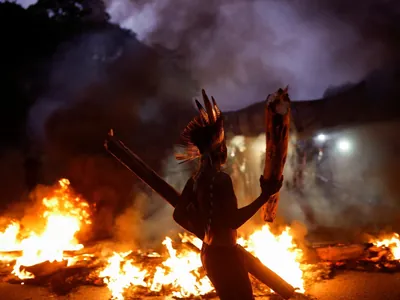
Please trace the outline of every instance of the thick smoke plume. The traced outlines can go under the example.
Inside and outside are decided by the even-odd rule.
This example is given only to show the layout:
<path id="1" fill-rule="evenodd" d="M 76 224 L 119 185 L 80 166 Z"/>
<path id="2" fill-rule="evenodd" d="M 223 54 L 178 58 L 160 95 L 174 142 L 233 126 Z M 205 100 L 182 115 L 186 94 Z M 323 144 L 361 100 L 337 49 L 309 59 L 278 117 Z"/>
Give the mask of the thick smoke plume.
<path id="1" fill-rule="evenodd" d="M 29 98 L 32 102 L 26 121 L 27 134 L 17 138 L 23 139 L 25 149 L 12 148 L 7 152 L 3 152 L 0 163 L 3 167 L 0 173 L 3 184 L 0 188 L 3 196 L 1 205 L 5 210 L 11 202 L 17 202 L 21 199 L 26 200 L 28 195 L 26 177 L 32 177 L 35 182 L 50 185 L 60 178 L 69 178 L 75 190 L 90 202 L 96 204 L 95 227 L 97 238 L 106 238 L 113 234 L 115 217 L 123 212 L 126 207 L 131 205 L 133 200 L 139 198 L 140 186 L 136 186 L 138 179 L 126 170 L 105 151 L 103 144 L 108 131 L 112 127 L 120 138 L 158 172 L 163 170 L 162 160 L 172 148 L 178 137 L 181 130 L 193 113 L 193 107 L 191 101 L 193 82 L 187 72 L 176 67 L 172 55 L 164 49 L 151 48 L 138 41 L 133 33 L 105 21 L 101 21 L 91 24 L 79 24 L 79 31 L 62 37 L 51 54 L 37 63 L 37 76 L 31 77 L 28 85 L 40 86 L 40 90 Z M 158 198 L 153 204 L 162 208 L 164 204 Z M 170 225 L 174 223 L 169 213 Z M 33 10 L 26 10 L 26 16 Z"/>
<path id="2" fill-rule="evenodd" d="M 137 33 L 139 39 L 150 45 L 157 44 L 179 51 L 187 57 L 194 78 L 214 95 L 223 109 L 238 109 L 264 98 L 266 94 L 289 83 L 292 98 L 298 100 L 321 98 L 330 87 L 356 83 L 366 78 L 378 69 L 386 70 L 399 62 L 400 4 L 396 1 L 312 1 L 236 1 L 230 0 L 202 1 L 140 1 L 108 0 L 106 4 L 112 21 Z M 399 193 L 391 183 L 396 176 L 396 168 L 388 166 L 389 158 L 384 162 L 378 157 L 390 157 L 383 145 L 391 144 L 393 139 L 376 136 L 377 126 L 356 128 L 348 134 L 359 138 L 359 149 L 350 163 L 336 162 L 335 181 L 339 186 L 332 195 L 328 195 L 315 184 L 313 175 L 308 176 L 305 199 L 315 211 L 319 225 L 349 228 L 353 226 L 379 226 L 395 221 L 389 213 L 398 204 L 394 200 Z M 288 221 L 294 219 L 306 221 L 294 195 L 289 191 L 283 190 L 281 213 Z M 241 186 L 246 177 L 236 181 L 237 192 L 242 205 L 251 200 L 247 198 L 257 193 L 257 186 L 254 193 L 244 192 Z M 258 160 L 249 164 L 245 175 L 261 172 Z M 285 171 L 288 179 L 292 176 L 289 163 Z M 231 169 L 232 175 L 241 173 L 238 166 Z M 315 167 L 311 164 L 307 170 L 308 174 L 313 174 Z M 372 136 L 381 142 L 372 142 Z"/>
<path id="3" fill-rule="evenodd" d="M 153 168 L 163 174 L 168 174 L 162 162 L 176 141 L 183 124 L 176 115 L 186 116 L 192 112 L 192 106 L 189 100 L 185 103 L 181 100 L 190 98 L 184 89 L 174 90 L 176 72 L 166 72 L 172 76 L 163 75 L 166 68 L 154 51 L 146 48 L 129 35 L 125 36 L 116 29 L 91 34 L 68 45 L 63 54 L 64 58 L 52 68 L 53 89 L 48 90 L 49 95 L 38 101 L 31 111 L 32 128 L 42 143 L 47 159 L 45 165 L 47 177 L 53 172 L 54 177 L 60 174 L 70 179 L 75 188 L 91 201 L 98 204 L 96 228 L 99 238 L 113 235 L 119 240 L 128 241 L 141 246 L 159 242 L 165 235 L 168 228 L 173 227 L 172 212 L 165 207 L 163 200 L 155 196 L 149 196 L 149 190 L 143 187 L 136 177 L 132 175 L 110 156 L 108 157 L 102 144 L 109 129 L 114 128 L 116 133 Z M 108 49 L 102 45 L 109 40 L 109 53 L 100 54 Z M 87 66 L 84 73 L 78 71 L 81 65 Z M 182 102 L 178 110 L 175 105 L 177 101 Z M 73 82 L 67 79 L 74 75 Z M 59 169 L 51 172 L 55 165 Z M 115 61 L 107 63 L 110 57 Z"/>
<path id="4" fill-rule="evenodd" d="M 131 204 L 116 220 L 114 229 L 116 240 L 127 247 L 138 246 L 142 248 L 148 247 L 153 248 L 159 246 L 161 241 L 168 235 L 175 235 L 179 227 L 172 219 L 173 208 L 156 194 L 152 193 L 145 189 L 140 192 L 136 192 Z M 181 165 L 177 164 L 173 153 L 169 153 L 163 161 L 162 172 L 164 179 L 177 190 L 181 191 L 184 187 L 193 170 L 190 165 Z"/>
<path id="5" fill-rule="evenodd" d="M 359 237 L 359 231 L 372 232 L 383 229 L 390 231 L 398 231 L 399 221 L 397 216 L 400 206 L 398 199 L 400 192 L 396 179 L 399 175 L 399 161 L 396 155 L 396 150 L 399 146 L 397 140 L 399 124 L 395 122 L 365 125 L 343 130 L 338 130 L 327 133 L 329 146 L 324 152 L 326 159 L 317 169 L 318 151 L 313 155 L 309 153 L 304 175 L 303 197 L 294 187 L 294 175 L 297 159 L 294 145 L 290 144 L 287 161 L 284 172 L 285 184 L 281 192 L 281 197 L 278 214 L 278 220 L 272 225 L 289 224 L 295 222 L 305 223 L 308 229 L 321 228 L 341 229 L 336 231 L 338 239 L 344 239 L 347 231 L 349 238 Z M 255 199 L 260 193 L 258 179 L 263 170 L 265 135 L 261 135 L 255 138 L 250 138 L 242 136 L 234 136 L 229 143 L 229 159 L 225 170 L 231 174 L 240 207 L 246 205 Z M 338 151 L 337 142 L 344 139 L 351 143 L 351 150 L 347 153 Z M 261 224 L 258 214 L 252 221 L 243 228 L 245 232 L 254 230 L 254 224 Z M 308 214 L 310 210 L 314 213 L 315 222 L 309 218 Z M 327 180 L 325 184 L 317 183 L 321 176 Z M 330 231 L 330 239 L 335 238 Z"/>
<path id="6" fill-rule="evenodd" d="M 219 101 L 223 109 L 237 109 L 262 99 L 270 92 L 286 84 L 290 85 L 292 98 L 299 100 L 312 99 L 321 97 L 327 88 L 351 82 L 355 83 L 361 80 L 372 71 L 390 64 L 398 58 L 400 26 L 398 22 L 400 2 L 396 1 L 381 1 L 377 0 L 349 2 L 345 1 L 318 1 L 310 0 L 288 1 L 245 1 L 227 0 L 199 1 L 159 0 L 153 1 L 107 0 L 106 4 L 112 21 L 137 33 L 139 38 L 148 44 L 160 44 L 171 49 L 176 49 L 188 57 L 191 71 L 202 86 L 206 87 Z"/>
<path id="7" fill-rule="evenodd" d="M 350 231 L 359 230 L 367 232 L 374 232 L 384 228 L 389 231 L 399 231 L 399 220 L 397 216 L 400 206 L 398 199 L 400 192 L 398 185 L 394 184 L 399 175 L 399 161 L 395 151 L 399 148 L 398 137 L 399 122 L 386 122 L 377 124 L 370 124 L 347 129 L 342 129 L 327 133 L 329 145 L 323 155 L 330 157 L 323 162 L 319 168 L 316 167 L 317 157 L 307 163 L 305 171 L 304 195 L 303 200 L 315 213 L 316 225 L 328 227 L 345 229 Z M 305 221 L 312 226 L 306 219 L 299 205 L 299 194 L 288 193 L 287 197 L 293 205 L 287 205 L 282 212 L 287 217 Z M 339 140 L 348 140 L 351 146 L 349 152 L 340 152 L 337 147 Z M 293 170 L 290 163 L 286 167 L 287 176 L 292 176 Z M 323 177 L 327 181 L 323 184 L 318 178 Z"/>
<path id="8" fill-rule="evenodd" d="M 320 97 L 328 87 L 361 80 L 374 69 L 384 67 L 397 58 L 399 47 L 394 37 L 399 35 L 399 27 L 393 22 L 399 11 L 397 1 L 362 1 L 362 7 L 355 9 L 344 1 L 206 1 L 157 0 L 151 1 L 107 0 L 106 4 L 111 17 L 111 21 L 133 32 L 124 32 L 117 26 L 103 25 L 78 35 L 61 45 L 44 69 L 48 69 L 47 88 L 30 110 L 28 126 L 35 144 L 43 153 L 43 183 L 52 183 L 61 177 L 69 178 L 77 191 L 90 201 L 98 204 L 98 219 L 104 228 L 97 227 L 100 236 L 114 235 L 119 239 L 141 245 L 162 238 L 168 230 L 175 226 L 171 218 L 171 209 L 139 183 L 115 161 L 105 156 L 103 140 L 108 128 L 114 128 L 121 138 L 149 164 L 164 175 L 170 183 L 180 190 L 190 171 L 174 173 L 176 166 L 170 151 L 181 129 L 193 112 L 190 99 L 196 92 L 191 76 L 217 100 L 223 110 L 238 109 L 260 100 L 278 87 L 289 84 L 292 98 L 301 100 Z M 4 178 L 13 181 L 6 170 L 14 169 L 15 184 L 4 184 L 2 189 L 19 190 L 24 178 L 22 153 L 7 153 L 12 160 L 5 159 L 1 161 Z M 178 52 L 183 58 L 182 62 L 187 72 L 176 72 L 172 57 L 161 60 L 156 44 Z M 289 219 L 302 214 L 290 205 L 289 197 L 280 206 L 294 212 L 281 212 Z M 250 198 L 239 197 L 242 206 L 258 193 L 258 186 L 254 186 L 253 192 L 248 194 L 239 188 L 237 192 Z M 254 178 L 258 179 L 261 166 L 258 160 L 251 165 Z M 329 225 L 336 221 L 320 218 Z M 319 203 L 320 195 L 314 195 L 315 203 Z M 327 204 L 325 211 L 337 206 Z M 147 45 L 138 42 L 133 33 Z M 114 216 L 122 214 L 119 218 L 114 222 Z"/>

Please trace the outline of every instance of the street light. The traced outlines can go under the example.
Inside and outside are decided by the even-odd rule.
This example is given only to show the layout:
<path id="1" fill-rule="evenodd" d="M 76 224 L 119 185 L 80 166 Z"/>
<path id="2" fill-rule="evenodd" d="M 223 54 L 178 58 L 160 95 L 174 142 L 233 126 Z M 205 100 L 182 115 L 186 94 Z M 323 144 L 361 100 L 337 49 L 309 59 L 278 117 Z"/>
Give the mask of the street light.
<path id="1" fill-rule="evenodd" d="M 326 141 L 326 135 L 322 134 L 319 134 L 316 138 L 319 142 L 323 142 Z"/>
<path id="2" fill-rule="evenodd" d="M 346 153 L 350 152 L 351 148 L 351 144 L 349 140 L 345 139 L 342 139 L 337 142 L 337 146 L 338 150 L 342 153 Z"/>

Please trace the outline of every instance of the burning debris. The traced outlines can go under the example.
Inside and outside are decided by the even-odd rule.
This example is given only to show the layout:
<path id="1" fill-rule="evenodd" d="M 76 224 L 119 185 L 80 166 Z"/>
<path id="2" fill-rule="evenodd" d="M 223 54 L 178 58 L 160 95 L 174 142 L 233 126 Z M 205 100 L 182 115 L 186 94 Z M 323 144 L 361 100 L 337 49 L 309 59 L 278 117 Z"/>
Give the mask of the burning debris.
<path id="1" fill-rule="evenodd" d="M 69 181 L 66 179 L 61 179 L 58 186 L 52 194 L 42 199 L 42 211 L 41 218 L 44 228 L 41 233 L 31 231 L 23 230 L 18 222 L 12 221 L 0 236 L 0 251 L 12 254 L 8 257 L 5 253 L 5 259 L 11 259 L 16 252 L 20 253 L 15 259 L 15 264 L 13 268 L 12 274 L 21 279 L 27 279 L 35 277 L 27 268 L 47 261 L 52 262 L 65 262 L 67 266 L 73 264 L 73 257 L 65 257 L 64 251 L 77 251 L 82 249 L 84 245 L 77 243 L 76 234 L 83 228 L 81 227 L 91 224 L 88 203 L 70 193 L 69 188 Z"/>
<path id="2" fill-rule="evenodd" d="M 107 286 L 111 293 L 113 299 L 124 299 L 128 294 L 137 297 L 162 295 L 178 298 L 192 298 L 198 296 L 214 296 L 213 288 L 202 268 L 199 254 L 202 241 L 192 235 L 182 234 L 177 242 L 167 236 L 163 242 L 165 253 L 145 252 L 138 249 L 127 252 L 114 251 L 113 247 L 103 245 L 85 246 L 79 242 L 78 237 L 80 232 L 90 225 L 91 208 L 89 204 L 71 191 L 68 180 L 62 179 L 50 193 L 42 199 L 39 210 L 41 227 L 34 230 L 25 228 L 17 220 L 11 220 L 0 234 L 0 272 L 2 280 L 11 283 L 48 285 L 56 294 L 66 294 L 79 285 Z M 306 292 L 308 284 L 316 280 L 325 278 L 334 270 L 355 262 L 359 267 L 368 263 L 378 269 L 383 267 L 393 270 L 399 270 L 398 255 L 400 242 L 398 234 L 384 240 L 374 240 L 365 245 L 317 247 L 316 251 L 321 261 L 313 264 L 308 263 L 304 252 L 296 244 L 289 227 L 285 228 L 280 234 L 274 235 L 267 224 L 239 241 L 240 245 L 253 254 L 301 293 Z M 253 278 L 254 292 L 260 295 L 271 294 L 271 290 Z"/>
<path id="3" fill-rule="evenodd" d="M 213 294 L 213 287 L 202 270 L 199 252 L 201 241 L 190 235 L 181 235 L 181 241 L 177 243 L 167 236 L 164 241 L 165 253 L 160 254 L 152 252 L 144 253 L 139 250 L 124 253 L 109 251 L 98 246 L 84 246 L 78 242 L 77 236 L 84 227 L 90 225 L 90 205 L 72 192 L 69 187 L 69 180 L 62 179 L 51 193 L 42 200 L 40 210 L 40 223 L 44 226 L 34 231 L 24 228 L 17 220 L 12 220 L 0 235 L 1 247 L 1 272 L 4 281 L 16 283 L 47 284 L 58 293 L 66 293 L 70 289 L 80 284 L 107 285 L 115 299 L 123 299 L 126 291 L 138 295 L 169 295 L 179 298 Z M 284 255 L 287 265 L 283 268 L 276 266 L 275 272 L 304 291 L 301 267 L 301 251 L 297 249 L 287 229 L 281 236 L 273 236 L 267 225 L 259 231 L 240 241 L 243 246 L 251 252 L 259 256 L 264 263 L 270 263 L 270 258 Z"/>
<path id="4" fill-rule="evenodd" d="M 324 268 L 324 272 L 320 272 L 322 277 L 328 278 L 334 275 L 336 271 L 341 270 L 367 271 L 370 272 L 396 272 L 400 271 L 400 263 L 398 255 L 400 243 L 399 235 L 395 233 L 389 238 L 377 238 L 371 239 L 369 243 L 362 244 L 344 245 L 339 244 L 316 247 L 316 253 L 320 260 L 319 265 L 321 266 L 320 271 Z"/>

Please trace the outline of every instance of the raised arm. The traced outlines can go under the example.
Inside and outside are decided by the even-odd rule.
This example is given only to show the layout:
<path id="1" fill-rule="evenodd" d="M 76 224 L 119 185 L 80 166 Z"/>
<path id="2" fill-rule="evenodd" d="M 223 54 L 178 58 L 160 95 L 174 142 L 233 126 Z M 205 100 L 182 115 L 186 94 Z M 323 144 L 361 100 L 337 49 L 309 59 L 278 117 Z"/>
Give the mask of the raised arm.
<path id="1" fill-rule="evenodd" d="M 262 192 L 259 197 L 250 204 L 246 206 L 239 209 L 238 207 L 237 200 L 233 187 L 232 181 L 229 175 L 223 173 L 223 176 L 221 176 L 219 182 L 221 195 L 221 199 L 224 203 L 226 214 L 224 214 L 224 218 L 230 228 L 237 229 L 249 220 L 271 197 L 279 191 L 282 185 L 282 180 L 278 181 L 265 181 L 261 175 L 260 182 Z"/>

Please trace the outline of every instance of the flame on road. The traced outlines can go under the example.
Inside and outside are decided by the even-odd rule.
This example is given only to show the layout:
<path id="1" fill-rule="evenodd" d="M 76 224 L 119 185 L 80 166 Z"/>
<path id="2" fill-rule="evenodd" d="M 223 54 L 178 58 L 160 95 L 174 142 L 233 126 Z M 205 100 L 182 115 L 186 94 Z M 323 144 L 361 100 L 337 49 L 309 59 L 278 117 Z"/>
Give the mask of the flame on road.
<path id="1" fill-rule="evenodd" d="M 123 292 L 128 288 L 132 286 L 136 286 L 147 287 L 145 280 L 148 274 L 147 271 L 142 269 L 134 264 L 133 260 L 125 259 L 131 252 L 126 252 L 124 253 L 114 253 L 113 256 L 108 259 L 108 264 L 106 268 L 99 273 L 99 277 L 103 279 L 104 283 L 108 286 L 112 294 L 113 299 L 124 299 Z"/>
<path id="2" fill-rule="evenodd" d="M 69 187 L 69 181 L 63 178 L 50 193 L 42 199 L 38 217 L 42 225 L 41 230 L 28 231 L 17 221 L 10 222 L 3 232 L 0 232 L 0 260 L 14 263 L 12 274 L 21 279 L 33 278 L 34 274 L 28 272 L 24 267 L 34 266 L 43 262 L 65 262 L 67 266 L 76 263 L 80 257 L 65 253 L 65 251 L 84 251 L 84 247 L 77 239 L 77 234 L 82 231 L 84 226 L 91 223 L 88 203 L 73 194 Z M 203 295 L 213 292 L 213 288 L 202 268 L 199 252 L 202 244 L 201 240 L 189 235 L 183 234 L 179 244 L 174 244 L 171 238 L 166 237 L 163 243 L 165 254 L 159 254 L 153 253 L 146 256 L 148 260 L 157 261 L 156 265 L 150 266 L 135 258 L 135 254 L 140 253 L 139 249 L 134 249 L 130 252 L 115 252 L 111 255 L 105 257 L 99 253 L 98 259 L 104 262 L 102 267 L 97 269 L 96 274 L 110 290 L 114 299 L 124 299 L 124 295 L 127 290 L 140 290 L 149 293 L 162 293 L 181 298 Z M 303 273 L 301 262 L 303 253 L 296 245 L 292 238 L 289 227 L 280 234 L 274 235 L 267 224 L 260 229 L 255 231 L 246 238 L 240 238 L 239 243 L 256 256 L 266 265 L 299 290 L 304 291 Z"/>
<path id="3" fill-rule="evenodd" d="M 261 229 L 254 232 L 247 240 L 241 239 L 237 242 L 240 244 L 247 250 L 255 255 L 264 265 L 269 267 L 273 271 L 294 287 L 299 289 L 299 292 L 304 292 L 304 286 L 303 273 L 301 263 L 303 256 L 302 250 L 298 248 L 290 234 L 290 228 L 288 227 L 279 235 L 272 234 L 268 225 L 264 225 Z"/>
<path id="4" fill-rule="evenodd" d="M 0 235 L 0 261 L 15 261 L 12 274 L 21 279 L 32 279 L 34 275 L 23 268 L 46 262 L 65 262 L 67 266 L 76 263 L 76 257 L 65 254 L 65 251 L 72 251 L 81 250 L 85 247 L 79 243 L 76 236 L 86 224 L 90 224 L 89 204 L 73 194 L 69 187 L 70 182 L 66 179 L 62 179 L 51 193 L 42 199 L 39 217 L 43 225 L 41 230 L 30 231 L 24 230 L 19 222 L 15 221 L 11 222 Z M 167 236 L 163 242 L 166 252 L 165 257 L 154 253 L 148 257 L 158 257 L 159 263 L 153 268 L 149 268 L 129 257 L 134 251 L 121 253 L 115 252 L 109 257 L 105 257 L 104 267 L 97 271 L 98 275 L 108 287 L 114 299 L 123 299 L 126 289 L 137 289 L 141 288 L 156 293 L 167 290 L 171 296 L 182 298 L 207 294 L 213 291 L 213 287 L 203 271 L 199 251 L 202 244 L 201 240 L 189 235 L 181 235 L 182 242 L 181 246 L 188 242 L 198 249 L 187 247 L 174 247 L 172 239 Z M 302 253 L 293 242 L 288 228 L 280 235 L 276 236 L 271 233 L 268 226 L 264 226 L 245 239 L 241 239 L 240 243 L 259 258 L 265 264 L 294 286 L 304 290 L 300 261 Z"/>
<path id="5" fill-rule="evenodd" d="M 28 232 L 21 230 L 21 226 L 16 222 L 12 222 L 0 236 L 0 252 L 20 251 L 21 255 L 17 257 L 13 272 L 14 275 L 21 279 L 33 278 L 34 275 L 24 270 L 23 267 L 29 267 L 46 261 L 50 262 L 68 260 L 64 256 L 64 251 L 70 251 L 83 249 L 83 245 L 79 244 L 75 236 L 84 224 L 90 224 L 89 213 L 89 205 L 78 197 L 74 197 L 69 190 L 69 186 L 70 182 L 66 179 L 61 179 L 53 193 L 42 200 L 42 211 L 40 217 L 44 222 L 44 227 L 42 231 L 38 232 L 32 231 Z"/>
<path id="6" fill-rule="evenodd" d="M 385 238 L 371 240 L 371 243 L 378 247 L 384 247 L 389 248 L 395 260 L 400 260 L 400 238 L 399 234 L 395 233 L 393 233 L 393 234 Z"/>
<path id="7" fill-rule="evenodd" d="M 193 251 L 183 251 L 179 253 L 173 248 L 171 239 L 168 237 L 163 241 L 163 245 L 167 248 L 169 256 L 162 264 L 162 266 L 158 267 L 154 276 L 151 288 L 155 291 L 161 290 L 161 287 L 167 285 L 171 285 L 175 291 L 171 295 L 182 298 L 186 297 L 206 294 L 212 291 L 212 286 L 208 279 L 203 276 L 198 272 L 201 267 L 201 260 L 199 254 Z"/>
<path id="8" fill-rule="evenodd" d="M 200 257 L 198 251 L 192 250 L 186 250 L 178 251 L 173 248 L 171 239 L 167 236 L 163 243 L 168 252 L 168 257 L 161 265 L 156 267 L 156 271 L 152 273 L 134 264 L 132 260 L 125 261 L 122 254 L 116 253 L 108 260 L 108 264 L 102 272 L 100 272 L 100 277 L 105 277 L 105 281 L 111 291 L 113 298 L 119 300 L 124 299 L 123 294 L 128 287 L 135 286 L 147 287 L 150 291 L 160 292 L 163 287 L 168 287 L 171 291 L 172 296 L 180 298 L 195 296 L 206 295 L 214 290 L 211 283 L 202 271 L 202 267 Z M 245 248 L 259 258 L 262 263 L 266 265 L 289 283 L 298 288 L 300 292 L 304 292 L 303 272 L 301 268 L 302 251 L 296 247 L 290 234 L 290 229 L 286 228 L 281 234 L 276 236 L 272 234 L 268 225 L 265 225 L 259 230 L 250 235 L 248 239 L 241 238 L 238 242 Z M 182 242 L 188 241 L 200 250 L 202 242 L 198 238 L 187 235 L 181 235 Z M 125 270 L 129 269 L 131 273 Z"/>

